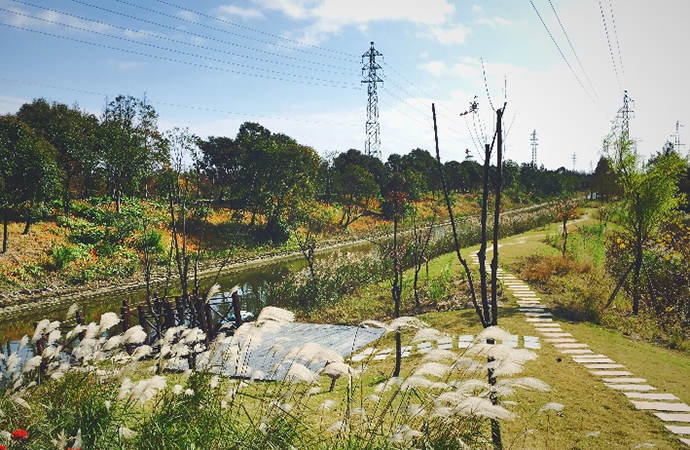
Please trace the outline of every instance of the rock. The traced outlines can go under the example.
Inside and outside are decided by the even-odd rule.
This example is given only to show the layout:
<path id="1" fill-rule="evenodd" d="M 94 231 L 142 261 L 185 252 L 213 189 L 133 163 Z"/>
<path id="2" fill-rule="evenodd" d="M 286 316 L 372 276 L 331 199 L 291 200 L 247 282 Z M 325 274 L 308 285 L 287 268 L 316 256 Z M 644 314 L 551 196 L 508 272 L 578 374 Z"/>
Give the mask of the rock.
<path id="1" fill-rule="evenodd" d="M 25 288 L 21 290 L 20 289 L 19 294 L 27 295 L 33 293 L 28 289 Z"/>

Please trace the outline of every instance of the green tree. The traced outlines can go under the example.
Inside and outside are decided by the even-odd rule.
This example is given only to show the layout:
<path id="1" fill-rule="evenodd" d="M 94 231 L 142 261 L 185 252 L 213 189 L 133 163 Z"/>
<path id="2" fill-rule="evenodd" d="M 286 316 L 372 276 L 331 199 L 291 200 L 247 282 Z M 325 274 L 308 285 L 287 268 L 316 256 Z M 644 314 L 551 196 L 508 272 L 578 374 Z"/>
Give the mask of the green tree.
<path id="1" fill-rule="evenodd" d="M 52 144 L 57 153 L 57 162 L 62 178 L 62 197 L 65 216 L 70 217 L 71 198 L 70 190 L 76 178 L 86 176 L 95 169 L 98 162 L 97 139 L 98 120 L 95 115 L 80 111 L 77 107 L 70 107 L 64 104 L 54 102 L 50 104 L 44 99 L 35 99 L 32 103 L 22 104 L 16 116 L 42 135 L 46 140 Z"/>
<path id="2" fill-rule="evenodd" d="M 124 194 L 135 195 L 140 193 L 139 189 L 143 186 L 144 196 L 148 194 L 148 177 L 170 159 L 165 141 L 157 127 L 158 115 L 153 107 L 144 99 L 121 95 L 107 103 L 102 117 L 99 136 L 99 144 L 102 161 L 107 175 L 108 185 L 116 203 L 117 212 L 120 211 L 122 198 Z"/>
<path id="3" fill-rule="evenodd" d="M 55 148 L 27 125 L 13 116 L 0 116 L 0 207 L 3 219 L 3 238 L 2 253 L 6 252 L 8 247 L 8 233 L 9 209 L 28 204 L 30 208 L 35 204 L 46 200 L 52 190 L 57 174 Z"/>
<path id="4" fill-rule="evenodd" d="M 637 152 L 636 143 L 625 133 L 618 134 L 612 133 L 603 144 L 612 168 L 616 175 L 622 195 L 622 204 L 624 212 L 621 224 L 624 228 L 624 233 L 633 243 L 633 261 L 619 281 L 607 304 L 610 305 L 618 291 L 632 271 L 633 277 L 632 283 L 633 307 L 633 314 L 639 314 L 639 298 L 640 274 L 642 269 L 645 246 L 654 238 L 659 229 L 671 216 L 682 202 L 682 197 L 678 191 L 678 182 L 687 168 L 687 162 L 675 152 L 663 152 L 645 164 Z"/>

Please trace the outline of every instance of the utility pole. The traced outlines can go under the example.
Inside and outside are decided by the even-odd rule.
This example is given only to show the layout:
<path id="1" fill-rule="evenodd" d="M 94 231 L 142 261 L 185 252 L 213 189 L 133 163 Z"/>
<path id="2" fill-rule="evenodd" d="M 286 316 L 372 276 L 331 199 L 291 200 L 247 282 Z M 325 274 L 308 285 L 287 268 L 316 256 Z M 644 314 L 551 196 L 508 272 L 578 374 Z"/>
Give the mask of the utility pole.
<path id="1" fill-rule="evenodd" d="M 375 61 L 377 56 L 383 57 L 383 55 L 374 48 L 374 42 L 371 42 L 370 50 L 362 55 L 362 62 L 364 65 L 362 69 L 362 76 L 365 78 L 360 82 L 368 84 L 368 95 L 365 148 L 365 154 L 382 159 L 380 147 L 381 143 L 380 134 L 380 126 L 378 120 L 378 104 L 377 87 L 378 83 L 383 83 L 383 80 L 378 76 L 377 71 L 383 68 Z"/>
<path id="2" fill-rule="evenodd" d="M 536 128 L 531 135 L 532 156 L 531 165 L 536 168 L 537 166 L 537 154 L 538 140 L 536 130 Z"/>

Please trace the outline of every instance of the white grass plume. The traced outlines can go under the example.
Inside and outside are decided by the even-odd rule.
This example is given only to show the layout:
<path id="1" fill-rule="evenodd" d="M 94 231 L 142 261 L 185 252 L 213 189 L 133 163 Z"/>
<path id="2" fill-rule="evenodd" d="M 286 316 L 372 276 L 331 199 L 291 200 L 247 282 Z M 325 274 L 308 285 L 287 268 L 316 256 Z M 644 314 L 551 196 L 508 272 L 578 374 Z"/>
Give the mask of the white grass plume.
<path id="1" fill-rule="evenodd" d="M 493 405 L 489 399 L 478 397 L 468 397 L 460 403 L 456 409 L 459 414 L 466 415 L 471 415 L 500 420 L 510 420 L 515 417 L 513 413 L 498 405 Z"/>
<path id="2" fill-rule="evenodd" d="M 436 362 L 427 362 L 418 367 L 414 372 L 414 376 L 428 375 L 440 378 L 447 374 L 450 368 L 443 364 Z"/>
<path id="3" fill-rule="evenodd" d="M 78 312 L 79 306 L 77 303 L 73 303 L 69 308 L 66 313 L 65 316 L 65 320 L 68 320 L 74 318 L 77 312 Z"/>
<path id="4" fill-rule="evenodd" d="M 29 339 L 28 335 L 24 335 L 19 342 L 18 346 L 17 351 L 20 351 L 23 347 L 27 345 L 29 341 Z"/>
<path id="5" fill-rule="evenodd" d="M 554 411 L 559 414 L 563 409 L 564 405 L 559 403 L 553 402 L 549 402 L 542 406 L 539 410 L 539 412 L 543 412 Z"/>
<path id="6" fill-rule="evenodd" d="M 503 385 L 522 388 L 530 390 L 545 391 L 550 391 L 550 388 L 548 384 L 536 378 L 532 377 L 523 377 L 519 378 L 508 378 L 500 380 L 497 383 L 498 386 Z"/>
<path id="7" fill-rule="evenodd" d="M 220 285 L 218 284 L 214 284 L 209 290 L 206 295 L 206 300 L 207 302 L 214 297 L 220 292 Z"/>
<path id="8" fill-rule="evenodd" d="M 312 371 L 305 366 L 301 364 L 297 363 L 292 363 L 287 371 L 285 376 L 285 380 L 289 381 L 294 383 L 305 382 L 309 384 L 315 381 L 317 377 L 316 373 Z"/>
<path id="9" fill-rule="evenodd" d="M 141 325 L 137 325 L 128 329 L 123 335 L 123 342 L 127 344 L 138 344 L 144 342 L 147 336 Z"/>
<path id="10" fill-rule="evenodd" d="M 44 319 L 40 321 L 39 321 L 35 328 L 35 330 L 33 336 L 31 340 L 32 343 L 36 343 L 43 335 L 50 323 L 50 319 Z"/>
<path id="11" fill-rule="evenodd" d="M 101 334 L 119 323 L 120 319 L 116 313 L 112 312 L 107 312 L 102 315 L 100 320 L 98 333 Z"/>
<path id="12" fill-rule="evenodd" d="M 22 373 L 26 373 L 31 371 L 35 369 L 40 365 L 42 360 L 42 356 L 38 355 L 29 359 L 24 365 L 22 369 Z"/>
<path id="13" fill-rule="evenodd" d="M 412 375 L 406 379 L 401 385 L 401 390 L 406 391 L 412 389 L 420 389 L 424 388 L 425 389 L 430 387 L 432 383 L 431 381 L 420 375 Z"/>
<path id="14" fill-rule="evenodd" d="M 388 324 L 388 328 L 395 330 L 403 328 L 421 329 L 427 327 L 426 323 L 415 317 L 403 316 L 393 320 Z"/>
<path id="15" fill-rule="evenodd" d="M 266 322 L 272 321 L 279 322 L 293 322 L 295 317 L 293 313 L 285 309 L 275 307 L 271 306 L 267 306 L 262 309 L 257 318 L 256 321 L 257 324 L 262 324 Z"/>
<path id="16" fill-rule="evenodd" d="M 420 328 L 417 332 L 411 342 L 419 342 L 426 341 L 437 340 L 448 337 L 448 335 L 439 331 L 439 330 L 432 328 Z"/>
<path id="17" fill-rule="evenodd" d="M 454 352 L 446 349 L 434 349 L 423 355 L 422 359 L 426 361 L 434 361 L 438 362 L 448 360 L 455 360 L 457 356 Z"/>
<path id="18" fill-rule="evenodd" d="M 493 339 L 496 341 L 505 341 L 511 339 L 511 334 L 508 332 L 497 326 L 491 326 L 482 330 L 475 338 L 475 342 L 486 342 L 486 340 Z"/>

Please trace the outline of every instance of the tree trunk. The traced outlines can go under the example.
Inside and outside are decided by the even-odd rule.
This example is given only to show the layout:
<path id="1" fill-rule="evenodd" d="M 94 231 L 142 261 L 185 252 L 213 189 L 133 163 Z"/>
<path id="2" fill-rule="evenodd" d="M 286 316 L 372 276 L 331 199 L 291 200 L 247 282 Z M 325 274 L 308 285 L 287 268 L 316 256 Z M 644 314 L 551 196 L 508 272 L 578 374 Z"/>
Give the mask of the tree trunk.
<path id="1" fill-rule="evenodd" d="M 2 253 L 6 253 L 7 252 L 8 244 L 8 220 L 9 222 L 8 211 L 6 207 L 3 210 L 3 238 Z"/>
<path id="2" fill-rule="evenodd" d="M 32 223 L 33 215 L 33 201 L 29 208 L 27 216 L 25 222 L 25 227 L 22 234 L 24 235 L 28 235 L 30 230 L 30 227 Z"/>
<path id="3" fill-rule="evenodd" d="M 643 256 L 642 247 L 642 242 L 638 239 L 636 246 L 636 254 L 634 274 L 633 283 L 633 315 L 638 315 L 639 311 L 639 290 L 640 274 L 642 263 Z"/>
<path id="4" fill-rule="evenodd" d="M 480 279 L 480 286 L 482 310 L 484 318 L 483 322 L 487 324 L 491 322 L 489 315 L 489 308 L 486 269 L 487 229 L 488 203 L 488 197 L 489 191 L 488 187 L 489 177 L 490 153 L 491 153 L 489 144 L 485 144 L 485 157 L 483 179 L 483 191 L 481 217 L 481 242 L 478 254 Z"/>

